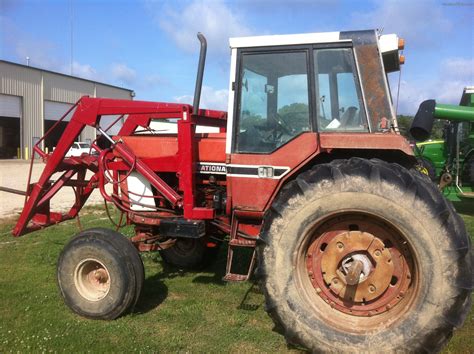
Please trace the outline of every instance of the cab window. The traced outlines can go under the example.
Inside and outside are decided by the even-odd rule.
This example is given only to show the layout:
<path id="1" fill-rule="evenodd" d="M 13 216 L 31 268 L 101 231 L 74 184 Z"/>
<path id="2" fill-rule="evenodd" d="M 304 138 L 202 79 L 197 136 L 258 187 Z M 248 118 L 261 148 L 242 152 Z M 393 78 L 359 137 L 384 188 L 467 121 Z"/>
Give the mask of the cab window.
<path id="1" fill-rule="evenodd" d="M 234 150 L 239 152 L 260 153 L 272 152 L 301 133 L 310 130 L 310 123 L 307 63 L 308 59 L 306 50 L 288 53 L 284 52 L 264 53 L 244 53 L 241 58 L 241 64 L 239 84 L 239 91 L 240 95 L 237 116 L 236 137 Z"/>
<path id="2" fill-rule="evenodd" d="M 360 132 L 369 130 L 366 115 L 363 107 L 361 93 L 359 88 L 352 49 L 348 48 L 339 48 L 335 49 L 316 49 L 314 52 L 314 63 L 317 87 L 317 99 L 318 103 L 317 116 L 319 131 L 349 131 Z"/>

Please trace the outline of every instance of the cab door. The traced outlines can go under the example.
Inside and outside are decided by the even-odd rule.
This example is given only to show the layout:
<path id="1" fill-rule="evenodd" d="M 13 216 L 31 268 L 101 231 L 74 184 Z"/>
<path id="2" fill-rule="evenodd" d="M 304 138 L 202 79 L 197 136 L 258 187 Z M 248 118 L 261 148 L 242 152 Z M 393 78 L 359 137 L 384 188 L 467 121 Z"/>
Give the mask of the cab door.
<path id="1" fill-rule="evenodd" d="M 355 138 L 364 141 L 370 138 L 371 127 L 367 118 L 367 108 L 364 103 L 354 51 L 351 42 L 300 46 L 288 46 L 242 49 L 237 52 L 236 61 L 237 68 L 232 126 L 228 137 L 231 143 L 227 169 L 229 195 L 234 208 L 255 211 L 265 211 L 284 181 L 288 177 L 321 151 L 352 147 L 350 141 Z"/>
<path id="2" fill-rule="evenodd" d="M 318 152 L 318 138 L 313 129 L 313 116 L 314 96 L 311 91 L 314 86 L 313 69 L 311 65 L 312 52 L 310 47 L 290 47 L 239 50 L 237 54 L 237 68 L 234 100 L 235 104 L 232 134 L 231 152 L 228 160 L 227 171 L 228 191 L 234 208 L 255 211 L 264 211 L 283 182 L 296 168 Z"/>

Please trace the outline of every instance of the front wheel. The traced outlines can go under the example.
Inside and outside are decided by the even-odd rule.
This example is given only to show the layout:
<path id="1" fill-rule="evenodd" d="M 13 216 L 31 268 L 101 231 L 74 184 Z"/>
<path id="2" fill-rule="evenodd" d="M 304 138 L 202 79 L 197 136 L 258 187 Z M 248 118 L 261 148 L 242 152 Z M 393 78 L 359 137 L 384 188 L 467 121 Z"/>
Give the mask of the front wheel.
<path id="1" fill-rule="evenodd" d="M 266 307 L 273 319 L 284 328 L 287 340 L 304 346 L 313 351 L 369 352 L 392 351 L 438 351 L 450 338 L 453 328 L 462 324 L 470 307 L 471 270 L 468 238 L 463 222 L 432 184 L 426 184 L 421 175 L 409 172 L 401 166 L 380 161 L 352 158 L 318 166 L 300 176 L 283 189 L 266 218 L 259 248 L 259 270 L 266 298 Z"/>
<path id="2" fill-rule="evenodd" d="M 143 265 L 137 251 L 129 240 L 119 233 L 109 229 L 95 228 L 81 232 L 71 239 L 62 252 L 58 261 L 57 272 L 58 284 L 66 304 L 73 312 L 85 317 L 95 319 L 115 319 L 134 306 L 138 299 L 144 282 L 144 274 Z"/>

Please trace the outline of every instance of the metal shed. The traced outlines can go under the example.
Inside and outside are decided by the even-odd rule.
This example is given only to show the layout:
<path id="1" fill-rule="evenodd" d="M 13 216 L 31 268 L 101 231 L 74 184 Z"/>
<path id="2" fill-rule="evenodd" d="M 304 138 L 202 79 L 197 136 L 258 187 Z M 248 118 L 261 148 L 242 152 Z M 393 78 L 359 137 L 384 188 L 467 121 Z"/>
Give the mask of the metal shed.
<path id="1" fill-rule="evenodd" d="M 133 90 L 110 85 L 94 81 L 6 61 L 0 59 L 0 159 L 23 158 L 28 159 L 32 147 L 57 120 L 81 97 L 85 95 L 93 97 L 103 97 L 132 100 L 134 95 Z M 89 127 L 80 137 L 82 141 L 95 140 L 95 130 Z M 45 147 L 53 148 L 59 138 L 61 129 L 54 135 L 48 140 L 44 142 Z"/>

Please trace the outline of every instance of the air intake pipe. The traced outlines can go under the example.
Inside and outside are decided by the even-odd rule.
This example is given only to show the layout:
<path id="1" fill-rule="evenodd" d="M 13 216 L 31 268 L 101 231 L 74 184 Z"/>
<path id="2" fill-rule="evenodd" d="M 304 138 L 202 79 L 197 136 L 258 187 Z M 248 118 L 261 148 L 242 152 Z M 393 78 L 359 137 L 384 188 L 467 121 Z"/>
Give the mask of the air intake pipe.
<path id="1" fill-rule="evenodd" d="M 433 125 L 435 119 L 442 119 L 454 122 L 474 122 L 474 107 L 459 106 L 443 104 L 437 104 L 435 100 L 427 100 L 421 103 L 413 121 L 410 131 L 411 135 L 418 141 L 423 141 L 429 138 Z"/>
<path id="2" fill-rule="evenodd" d="M 202 33 L 198 32 L 197 36 L 201 44 L 200 53 L 196 83 L 194 95 L 193 108 L 193 114 L 196 115 L 199 113 L 199 108 L 201 92 L 202 86 L 203 76 L 205 65 L 207 47 L 207 43 L 206 39 Z"/>
<path id="3" fill-rule="evenodd" d="M 410 133 L 416 141 L 423 141 L 428 139 L 431 133 L 433 126 L 434 120 L 434 116 L 436 101 L 431 99 L 432 100 L 427 100 L 421 103 L 413 121 L 410 129 Z"/>

